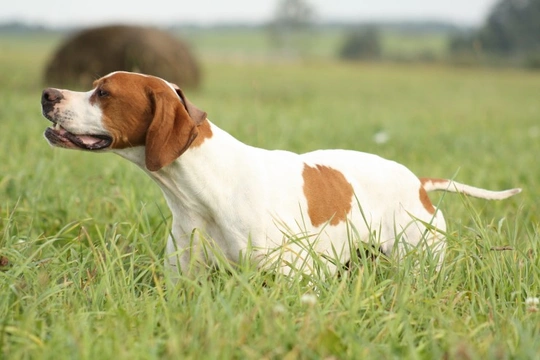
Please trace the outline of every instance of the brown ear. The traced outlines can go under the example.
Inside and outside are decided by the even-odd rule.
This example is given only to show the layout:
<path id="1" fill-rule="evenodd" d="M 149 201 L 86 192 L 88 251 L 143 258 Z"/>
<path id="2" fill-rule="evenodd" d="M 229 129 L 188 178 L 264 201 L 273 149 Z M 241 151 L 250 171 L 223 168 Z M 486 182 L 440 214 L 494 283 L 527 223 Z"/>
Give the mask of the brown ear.
<path id="1" fill-rule="evenodd" d="M 207 113 L 199 109 L 188 100 L 184 95 L 182 90 L 175 84 L 171 84 L 174 88 L 177 94 L 181 99 L 188 113 L 198 127 L 207 117 Z"/>
<path id="2" fill-rule="evenodd" d="M 149 95 L 154 105 L 154 114 L 146 135 L 145 154 L 146 168 L 151 171 L 156 171 L 171 163 L 186 151 L 198 134 L 197 126 L 206 119 L 206 113 L 198 109 L 190 103 L 181 95 L 183 103 L 171 91 L 163 92 L 157 92 L 151 91 Z"/>

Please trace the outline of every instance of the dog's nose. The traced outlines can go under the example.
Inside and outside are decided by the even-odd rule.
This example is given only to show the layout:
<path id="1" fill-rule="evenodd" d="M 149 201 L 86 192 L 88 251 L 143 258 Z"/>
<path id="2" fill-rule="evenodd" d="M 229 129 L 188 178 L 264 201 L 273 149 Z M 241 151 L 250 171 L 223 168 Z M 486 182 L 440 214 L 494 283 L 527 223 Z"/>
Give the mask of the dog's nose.
<path id="1" fill-rule="evenodd" d="M 47 88 L 42 92 L 42 96 L 41 101 L 42 106 L 51 106 L 59 102 L 63 99 L 63 95 L 62 94 L 59 90 L 52 88 Z"/>

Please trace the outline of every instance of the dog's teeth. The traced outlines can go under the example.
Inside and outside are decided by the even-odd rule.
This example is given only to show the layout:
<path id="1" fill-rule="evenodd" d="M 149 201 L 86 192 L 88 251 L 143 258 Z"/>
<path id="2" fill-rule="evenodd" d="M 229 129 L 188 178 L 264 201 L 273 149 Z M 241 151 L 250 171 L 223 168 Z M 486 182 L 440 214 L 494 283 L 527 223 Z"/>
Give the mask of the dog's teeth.
<path id="1" fill-rule="evenodd" d="M 61 127 L 57 122 L 54 127 L 56 131 L 57 129 L 58 131 L 61 130 Z"/>

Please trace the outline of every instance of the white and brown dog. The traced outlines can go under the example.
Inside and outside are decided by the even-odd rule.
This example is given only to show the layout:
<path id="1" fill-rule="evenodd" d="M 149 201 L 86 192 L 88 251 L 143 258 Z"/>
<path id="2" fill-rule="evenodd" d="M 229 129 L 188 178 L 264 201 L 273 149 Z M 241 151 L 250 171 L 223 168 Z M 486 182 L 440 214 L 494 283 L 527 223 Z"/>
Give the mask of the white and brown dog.
<path id="1" fill-rule="evenodd" d="M 355 251 L 355 241 L 375 242 L 383 252 L 401 255 L 404 248 L 417 245 L 428 246 L 438 254 L 440 264 L 444 255 L 446 226 L 441 210 L 435 209 L 426 192 L 437 190 L 458 192 L 486 199 L 505 199 L 522 191 L 518 189 L 494 192 L 443 179 L 419 178 L 404 166 L 371 154 L 347 150 L 320 150 L 303 154 L 277 150 L 269 151 L 244 144 L 209 121 L 205 113 L 189 102 L 178 87 L 157 77 L 125 72 L 114 72 L 96 81 L 93 89 L 87 92 L 76 92 L 49 88 L 43 91 L 41 102 L 43 115 L 55 124 L 46 130 L 45 136 L 51 145 L 71 149 L 114 152 L 138 165 L 160 186 L 172 213 L 172 232 L 167 244 L 168 261 L 173 268 L 179 265 L 185 272 L 194 259 L 212 262 L 200 247 L 203 238 L 212 240 L 228 260 L 235 262 L 249 250 L 262 265 L 278 248 L 281 260 L 289 265 L 304 261 L 308 253 L 326 256 L 346 262 Z M 329 261 L 330 268 L 335 269 L 335 261 Z"/>

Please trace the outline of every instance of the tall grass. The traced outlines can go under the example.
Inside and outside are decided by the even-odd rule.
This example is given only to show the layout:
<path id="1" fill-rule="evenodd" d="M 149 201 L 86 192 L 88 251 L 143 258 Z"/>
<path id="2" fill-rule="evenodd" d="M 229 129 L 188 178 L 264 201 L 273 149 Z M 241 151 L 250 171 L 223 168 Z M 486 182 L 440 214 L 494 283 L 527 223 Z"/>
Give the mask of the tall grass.
<path id="1" fill-rule="evenodd" d="M 199 91 L 186 94 L 190 100 L 209 113 L 210 119 L 245 142 L 265 148 L 282 148 L 300 152 L 321 148 L 347 148 L 377 153 L 405 164 L 420 176 L 454 177 L 460 181 L 491 188 L 523 187 L 525 193 L 503 202 L 488 202 L 455 195 L 431 196 L 435 203 L 440 202 L 448 224 L 448 255 L 439 273 L 433 270 L 429 259 L 413 252 L 401 261 L 361 254 L 341 276 L 286 276 L 269 271 L 261 272 L 248 263 L 203 270 L 194 277 L 180 277 L 173 286 L 163 266 L 164 245 L 170 226 L 170 214 L 156 186 L 132 165 L 113 155 L 65 151 L 49 148 L 41 134 L 48 124 L 40 115 L 41 67 L 48 56 L 48 48 L 27 43 L 9 47 L 4 41 L 0 61 L 0 220 L 0 358 L 112 358 L 116 359 L 189 358 L 205 359 L 226 358 L 535 358 L 539 352 L 540 314 L 526 299 L 540 296 L 538 202 L 539 198 L 537 156 L 540 152 L 538 114 L 539 74 L 513 71 L 367 64 L 346 65 L 330 61 L 273 64 L 211 60 L 204 62 L 206 85 Z M 387 143 L 374 142 L 374 135 L 382 132 L 388 135 Z"/>

